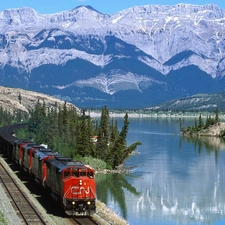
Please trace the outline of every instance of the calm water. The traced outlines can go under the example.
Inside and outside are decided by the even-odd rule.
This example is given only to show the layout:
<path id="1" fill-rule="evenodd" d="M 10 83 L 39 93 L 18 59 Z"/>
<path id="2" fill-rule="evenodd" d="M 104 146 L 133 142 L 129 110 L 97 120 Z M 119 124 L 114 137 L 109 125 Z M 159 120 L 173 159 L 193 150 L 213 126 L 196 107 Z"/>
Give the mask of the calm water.
<path id="1" fill-rule="evenodd" d="M 129 144 L 139 140 L 143 144 L 138 147 L 139 155 L 133 156 L 126 160 L 125 166 L 135 167 L 132 173 L 128 175 L 99 175 L 96 177 L 97 181 L 97 193 L 98 199 L 104 202 L 111 208 L 128 221 L 130 225 L 154 225 L 201 224 L 205 225 L 211 224 L 218 225 L 225 224 L 225 145 L 224 141 L 218 138 L 204 138 L 186 139 L 179 135 L 180 127 L 179 119 L 156 119 L 146 118 L 135 119 L 129 118 L 130 122 L 128 140 Z M 182 122 L 184 127 L 188 124 L 195 124 L 192 120 L 187 119 Z"/>

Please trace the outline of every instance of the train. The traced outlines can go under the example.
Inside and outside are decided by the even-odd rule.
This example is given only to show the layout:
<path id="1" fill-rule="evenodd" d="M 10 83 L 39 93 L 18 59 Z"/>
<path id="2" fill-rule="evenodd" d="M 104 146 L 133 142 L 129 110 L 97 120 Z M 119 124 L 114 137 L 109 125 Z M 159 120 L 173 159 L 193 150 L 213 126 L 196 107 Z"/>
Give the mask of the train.
<path id="1" fill-rule="evenodd" d="M 6 126 L 0 128 L 0 151 L 27 173 L 27 175 L 32 177 L 42 188 L 50 193 L 52 198 L 59 204 L 65 214 L 71 216 L 75 215 L 82 216 L 82 215 L 87 216 L 94 214 L 96 211 L 96 183 L 94 178 L 95 174 L 95 170 L 89 166 L 85 165 L 81 162 L 72 160 L 71 158 L 63 156 L 61 154 L 50 149 L 45 146 L 33 143 L 31 140 L 21 140 L 15 137 L 15 130 L 27 126 L 27 124 L 14 124 Z"/>

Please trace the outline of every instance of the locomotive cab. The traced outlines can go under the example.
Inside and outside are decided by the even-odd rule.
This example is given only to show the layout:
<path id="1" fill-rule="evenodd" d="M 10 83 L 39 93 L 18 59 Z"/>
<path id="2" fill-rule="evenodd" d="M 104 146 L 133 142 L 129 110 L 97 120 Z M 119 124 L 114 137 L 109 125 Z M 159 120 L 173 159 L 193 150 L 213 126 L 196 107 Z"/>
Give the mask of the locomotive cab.
<path id="1" fill-rule="evenodd" d="M 65 157 L 57 157 L 53 159 L 49 159 L 47 163 L 48 170 L 50 174 L 49 175 L 46 182 L 49 187 L 50 185 L 52 192 L 53 190 L 52 196 L 53 196 L 62 203 L 65 213 L 69 215 L 90 215 L 95 213 L 96 208 L 95 203 L 96 197 L 95 192 L 96 194 L 96 184 L 94 178 L 94 170 L 91 168 L 86 166 L 80 162 L 73 161 L 69 158 Z"/>
<path id="2" fill-rule="evenodd" d="M 95 197 L 96 187 L 94 179 L 94 171 L 88 168 L 83 165 L 79 166 L 81 167 L 75 168 L 70 168 L 63 170 L 62 181 L 63 179 L 64 191 L 63 202 L 65 210 L 67 214 L 79 214 L 86 214 L 90 215 L 94 213 L 96 208 L 95 203 Z"/>

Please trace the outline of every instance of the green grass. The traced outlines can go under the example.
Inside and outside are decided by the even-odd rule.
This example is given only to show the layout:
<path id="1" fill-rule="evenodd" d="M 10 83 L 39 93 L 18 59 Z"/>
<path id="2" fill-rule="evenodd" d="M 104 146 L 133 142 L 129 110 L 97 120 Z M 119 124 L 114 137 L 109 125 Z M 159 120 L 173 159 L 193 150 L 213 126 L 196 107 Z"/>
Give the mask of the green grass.
<path id="1" fill-rule="evenodd" d="M 2 212 L 0 212 L 0 225 L 7 225 L 7 222 Z"/>
<path id="2" fill-rule="evenodd" d="M 100 170 L 107 169 L 107 164 L 103 161 L 102 160 L 90 157 L 83 157 L 77 158 L 77 157 L 73 160 L 80 161 L 84 164 L 87 165 L 88 165 L 95 169 L 96 170 Z"/>

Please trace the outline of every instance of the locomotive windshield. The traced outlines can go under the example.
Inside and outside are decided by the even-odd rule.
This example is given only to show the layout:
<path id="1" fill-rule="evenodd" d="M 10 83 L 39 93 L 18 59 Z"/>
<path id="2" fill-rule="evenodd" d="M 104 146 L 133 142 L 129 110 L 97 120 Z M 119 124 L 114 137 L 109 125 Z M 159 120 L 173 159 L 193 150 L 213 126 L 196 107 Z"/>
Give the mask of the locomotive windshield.
<path id="1" fill-rule="evenodd" d="M 76 177 L 82 177 L 87 176 L 91 178 L 93 178 L 94 175 L 92 171 L 88 171 L 87 169 L 77 169 L 69 168 L 71 169 L 64 170 L 64 178 L 67 178 L 71 176 Z"/>

